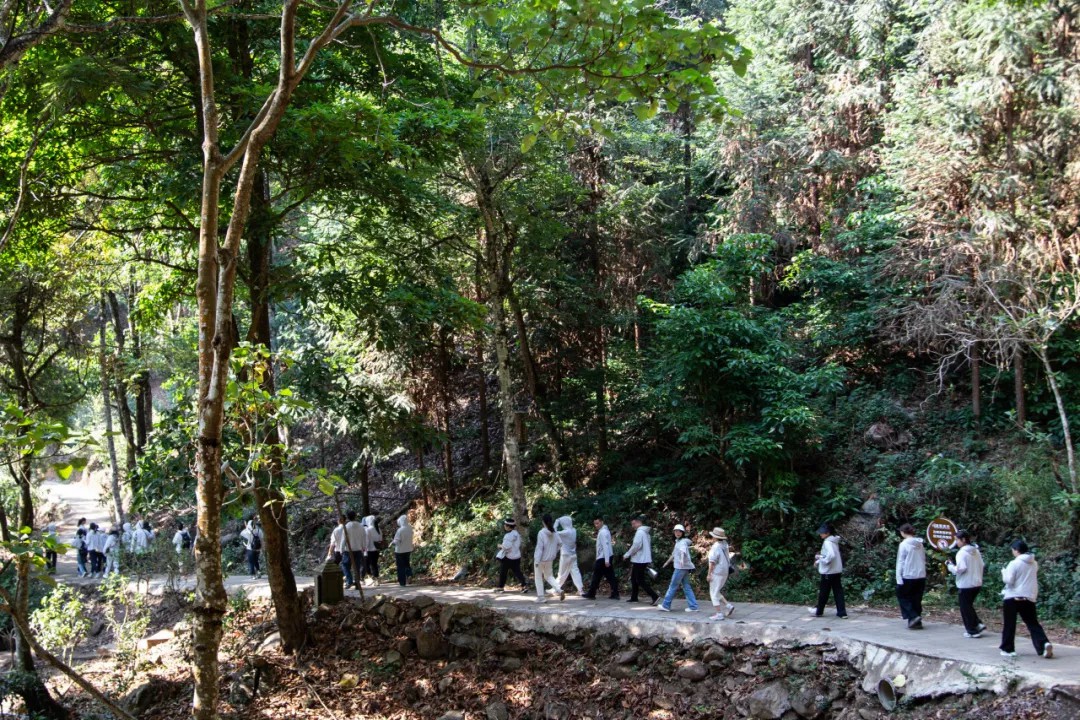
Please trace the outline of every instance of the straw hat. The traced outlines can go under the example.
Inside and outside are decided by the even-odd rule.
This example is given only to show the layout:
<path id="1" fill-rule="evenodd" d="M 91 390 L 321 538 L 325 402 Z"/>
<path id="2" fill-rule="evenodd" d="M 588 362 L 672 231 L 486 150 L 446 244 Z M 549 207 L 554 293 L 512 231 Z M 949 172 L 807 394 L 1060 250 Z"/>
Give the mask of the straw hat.
<path id="1" fill-rule="evenodd" d="M 714 538 L 720 540 L 727 540 L 726 534 L 723 528 L 718 527 L 714 527 L 709 534 Z"/>

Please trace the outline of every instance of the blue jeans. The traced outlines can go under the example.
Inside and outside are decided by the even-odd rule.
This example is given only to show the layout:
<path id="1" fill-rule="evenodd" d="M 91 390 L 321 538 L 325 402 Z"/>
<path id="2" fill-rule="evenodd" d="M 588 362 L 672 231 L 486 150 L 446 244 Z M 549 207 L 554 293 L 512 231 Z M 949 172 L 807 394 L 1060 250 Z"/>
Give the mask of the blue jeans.
<path id="1" fill-rule="evenodd" d="M 339 565 L 343 573 L 346 588 L 353 586 L 354 582 L 351 570 L 351 565 L 348 552 L 335 553 L 339 559 Z"/>
<path id="2" fill-rule="evenodd" d="M 678 589 L 681 586 L 688 603 L 688 607 L 692 610 L 698 610 L 698 605 L 689 580 L 691 570 L 681 569 L 676 569 L 673 574 L 672 578 L 662 604 L 664 608 L 670 609 L 672 601 Z"/>
<path id="3" fill-rule="evenodd" d="M 88 575 L 87 563 L 88 557 L 88 551 L 84 548 L 80 548 L 77 552 L 77 565 L 78 573 L 80 577 Z"/>

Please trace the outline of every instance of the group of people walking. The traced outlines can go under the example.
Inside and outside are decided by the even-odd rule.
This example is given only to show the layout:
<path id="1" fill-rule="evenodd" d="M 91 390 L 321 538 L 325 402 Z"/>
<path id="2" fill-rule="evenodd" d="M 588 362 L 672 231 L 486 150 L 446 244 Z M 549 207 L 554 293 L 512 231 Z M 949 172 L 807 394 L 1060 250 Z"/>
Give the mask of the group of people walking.
<path id="1" fill-rule="evenodd" d="M 383 546 L 383 536 L 379 529 L 377 515 L 367 515 L 359 521 L 357 511 L 348 511 L 345 515 L 339 516 L 337 525 L 331 534 L 327 557 L 340 564 L 345 580 L 346 587 L 360 587 L 361 583 L 376 586 L 379 582 L 379 556 Z M 405 587 L 413 573 L 411 565 L 411 555 L 413 551 L 413 529 L 406 514 L 397 518 L 397 527 L 390 544 L 394 553 L 398 584 Z"/>
<path id="2" fill-rule="evenodd" d="M 603 517 L 598 515 L 592 519 L 595 530 L 595 561 L 589 587 L 585 590 L 577 558 L 577 532 L 569 515 L 553 520 L 550 514 L 544 514 L 534 551 L 534 584 L 537 602 L 546 602 L 553 596 L 564 602 L 566 581 L 570 579 L 581 597 L 594 600 L 602 583 L 606 581 L 610 588 L 609 599 L 620 600 L 619 583 L 615 573 L 613 537 Z M 638 603 L 643 592 L 662 611 L 669 612 L 675 595 L 681 588 L 688 602 L 687 612 L 698 611 L 698 604 L 689 580 L 694 567 L 691 555 L 691 544 L 685 527 L 680 524 L 674 527 L 675 544 L 673 552 L 664 565 L 674 565 L 674 572 L 663 600 L 650 584 L 656 573 L 652 568 L 652 528 L 646 525 L 644 517 L 638 516 L 631 520 L 635 536 L 622 558 L 630 563 L 630 596 L 626 602 Z M 735 610 L 722 593 L 730 572 L 732 556 L 725 531 L 717 526 L 707 534 L 713 542 L 707 557 L 710 598 L 714 611 L 711 620 L 723 620 Z M 494 592 L 504 592 L 507 581 L 511 575 L 521 584 L 523 593 L 529 593 L 528 583 L 521 568 L 522 540 L 514 519 L 508 518 L 503 521 L 504 534 L 496 555 L 500 566 L 498 583 Z M 560 563 L 557 575 L 552 571 L 556 557 Z"/>
<path id="3" fill-rule="evenodd" d="M 120 559 L 123 554 L 143 555 L 147 552 L 155 535 L 148 520 L 141 521 L 134 526 L 129 522 L 124 523 L 122 529 L 113 525 L 108 530 L 94 522 L 88 522 L 86 518 L 80 518 L 69 545 L 76 550 L 77 574 L 81 577 L 95 578 L 103 577 L 120 572 Z M 55 551 L 46 551 L 46 563 L 49 570 L 55 572 L 57 559 Z M 57 536 L 57 523 L 49 523 L 44 533 L 55 540 Z"/>
<path id="4" fill-rule="evenodd" d="M 1003 628 L 999 648 L 1001 656 L 1016 657 L 1015 636 L 1018 616 L 1026 624 L 1037 655 L 1053 659 L 1054 649 L 1037 617 L 1036 604 L 1038 593 L 1038 564 L 1024 540 L 1015 540 L 1010 547 L 1013 558 L 1001 571 L 1003 586 Z M 923 598 L 926 588 L 927 566 L 925 545 L 912 525 L 905 523 L 897 529 L 902 538 L 897 551 L 895 570 L 896 593 L 902 619 L 910 630 L 923 630 Z M 964 627 L 963 637 L 971 639 L 981 638 L 987 627 L 980 619 L 974 604 L 982 589 L 985 566 L 981 552 L 971 533 L 960 529 L 955 536 L 956 557 L 946 564 L 946 570 L 955 577 L 959 609 Z M 823 544 L 814 559 L 820 578 L 817 605 L 808 609 L 813 616 L 822 617 L 831 594 L 834 601 L 838 618 L 847 619 L 842 582 L 843 567 L 839 538 L 830 524 L 826 523 L 817 528 Z"/>

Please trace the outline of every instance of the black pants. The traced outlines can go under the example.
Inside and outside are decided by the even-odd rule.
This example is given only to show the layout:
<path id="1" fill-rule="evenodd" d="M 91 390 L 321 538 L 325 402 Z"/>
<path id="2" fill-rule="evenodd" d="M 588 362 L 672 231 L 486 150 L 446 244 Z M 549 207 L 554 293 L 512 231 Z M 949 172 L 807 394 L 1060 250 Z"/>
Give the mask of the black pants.
<path id="1" fill-rule="evenodd" d="M 366 552 L 362 551 L 343 552 L 343 557 L 349 560 L 351 572 L 354 584 L 358 586 L 363 576 L 363 574 L 366 563 Z"/>
<path id="2" fill-rule="evenodd" d="M 595 563 L 589 587 L 586 593 L 586 597 L 594 598 L 602 580 L 606 579 L 611 587 L 610 599 L 619 599 L 618 582 L 614 571 L 614 567 L 610 565 L 603 559 L 598 559 Z"/>
<path id="3" fill-rule="evenodd" d="M 925 578 L 912 579 L 904 578 L 903 584 L 897 586 L 897 595 L 902 617 L 909 621 L 922 616 L 922 602 L 926 584 Z"/>
<path id="4" fill-rule="evenodd" d="M 408 577 L 412 574 L 410 559 L 411 557 L 411 551 L 404 553 L 395 553 L 395 558 L 398 583 L 402 586 L 406 586 Z"/>
<path id="5" fill-rule="evenodd" d="M 642 590 L 652 598 L 653 602 L 657 600 L 659 596 L 650 584 L 647 573 L 648 563 L 632 563 L 631 578 L 631 595 L 630 600 L 638 600 L 639 590 Z"/>
<path id="6" fill-rule="evenodd" d="M 964 625 L 966 631 L 970 634 L 975 634 L 979 632 L 980 625 L 982 625 L 974 606 L 975 600 L 981 591 L 980 587 L 958 589 L 958 600 L 960 612 Z"/>
<path id="7" fill-rule="evenodd" d="M 93 551 L 89 551 L 89 556 L 91 568 L 91 573 L 101 573 L 104 569 L 104 556 L 101 552 Z"/>
<path id="8" fill-rule="evenodd" d="M 365 553 L 365 563 L 363 569 L 363 575 L 371 575 L 373 578 L 378 579 L 379 573 L 378 563 L 379 555 L 379 550 L 373 550 Z"/>
<path id="9" fill-rule="evenodd" d="M 509 573 L 512 573 L 515 578 L 520 582 L 523 588 L 527 587 L 526 579 L 521 569 L 521 562 L 520 558 L 512 559 L 504 558 L 500 558 L 500 567 L 498 588 L 504 588 Z"/>
<path id="10" fill-rule="evenodd" d="M 1017 614 L 1021 618 L 1027 627 L 1034 647 L 1039 655 L 1043 654 L 1048 639 L 1037 617 L 1036 606 L 1031 600 L 1006 599 L 1003 604 L 1004 622 L 1000 650 L 1007 652 L 1015 652 L 1015 637 Z"/>
<path id="11" fill-rule="evenodd" d="M 823 615 L 825 606 L 828 603 L 830 591 L 832 592 L 836 605 L 838 617 L 847 617 L 842 582 L 842 573 L 820 575 L 818 599 L 816 610 L 816 614 L 819 616 Z"/>
<path id="12" fill-rule="evenodd" d="M 55 571 L 57 566 L 57 553 L 54 551 L 46 550 L 45 555 L 47 569 L 50 570 Z"/>
<path id="13" fill-rule="evenodd" d="M 245 557 L 250 576 L 257 576 L 260 570 L 259 563 L 259 550 L 251 549 L 245 549 Z"/>

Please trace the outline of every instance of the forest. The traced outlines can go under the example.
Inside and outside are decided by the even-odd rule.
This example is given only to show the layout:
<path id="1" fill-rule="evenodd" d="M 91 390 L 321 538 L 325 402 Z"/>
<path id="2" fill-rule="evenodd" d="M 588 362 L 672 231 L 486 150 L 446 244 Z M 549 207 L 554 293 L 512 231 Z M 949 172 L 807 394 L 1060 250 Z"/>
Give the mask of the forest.
<path id="1" fill-rule="evenodd" d="M 11 637 L 12 669 L 0 686 L 34 716 L 61 718 L 68 712 L 33 659 L 46 654 L 78 676 L 31 620 L 56 592 L 41 555 L 69 540 L 42 534 L 51 517 L 43 485 L 94 475 L 105 480 L 100 517 L 193 525 L 189 716 L 222 718 L 219 653 L 234 606 L 223 581 L 240 570 L 235 538 L 243 520 L 260 519 L 273 615 L 286 653 L 301 650 L 313 630 L 295 581 L 318 565 L 340 507 L 390 517 L 409 509 L 417 529 L 416 568 L 431 579 L 489 581 L 504 516 L 536 534 L 541 514 L 604 514 L 614 530 L 644 512 L 655 526 L 725 527 L 743 562 L 731 585 L 741 598 L 806 603 L 815 591 L 807 569 L 822 521 L 842 529 L 850 594 L 871 605 L 892 603 L 896 525 L 947 516 L 978 535 L 988 563 L 1005 561 L 1009 541 L 1024 538 L 1041 558 L 1042 612 L 1067 629 L 1080 624 L 1080 474 L 1071 424 L 1080 406 L 1080 3 L 1069 0 L 181 0 L 1 0 L 0 12 L 0 628 Z M 109 694 L 73 678 L 88 695 L 110 703 Z"/>

